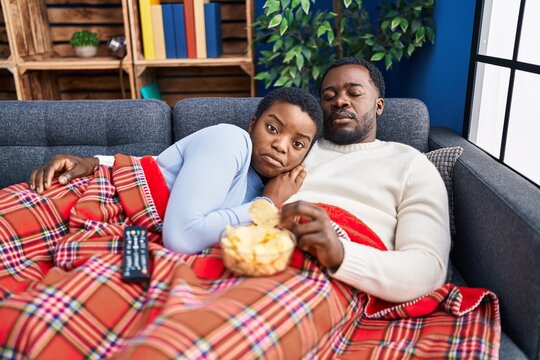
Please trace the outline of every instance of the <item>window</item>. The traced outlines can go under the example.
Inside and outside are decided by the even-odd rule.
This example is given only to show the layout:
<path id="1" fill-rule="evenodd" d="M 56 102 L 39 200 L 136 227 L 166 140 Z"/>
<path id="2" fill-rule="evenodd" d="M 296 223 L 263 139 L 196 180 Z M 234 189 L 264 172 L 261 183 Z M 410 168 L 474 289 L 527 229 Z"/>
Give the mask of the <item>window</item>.
<path id="1" fill-rule="evenodd" d="M 468 139 L 497 159 L 533 182 L 540 186 L 540 22 L 535 19 L 540 18 L 540 0 L 484 0 L 477 2 L 475 25 L 469 75 L 468 96 L 464 130 Z"/>

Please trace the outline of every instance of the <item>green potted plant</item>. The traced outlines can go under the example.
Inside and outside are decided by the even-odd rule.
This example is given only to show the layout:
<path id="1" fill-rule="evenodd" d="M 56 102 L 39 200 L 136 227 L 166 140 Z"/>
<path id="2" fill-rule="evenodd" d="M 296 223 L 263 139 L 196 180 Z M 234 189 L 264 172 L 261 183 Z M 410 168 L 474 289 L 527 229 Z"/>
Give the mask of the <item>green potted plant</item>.
<path id="1" fill-rule="evenodd" d="M 96 34 L 90 31 L 86 30 L 81 30 L 74 33 L 71 38 L 70 43 L 75 49 L 76 54 L 81 57 L 92 57 L 96 55 L 97 51 L 97 46 L 99 45 L 100 41 Z"/>
<path id="2" fill-rule="evenodd" d="M 432 16 L 435 0 L 405 0 L 381 1 L 379 16 L 376 21 L 371 21 L 370 15 L 364 7 L 362 0 L 333 0 L 332 10 L 312 10 L 315 0 L 266 0 L 263 7 L 264 11 L 253 24 L 255 31 L 254 43 L 264 45 L 269 49 L 260 51 L 258 63 L 268 69 L 257 74 L 255 79 L 264 81 L 266 88 L 273 86 L 295 86 L 307 89 L 315 86 L 326 69 L 335 59 L 350 56 L 355 56 L 376 62 L 381 61 L 387 70 L 404 57 L 409 57 L 428 41 L 433 43 L 435 34 Z"/>

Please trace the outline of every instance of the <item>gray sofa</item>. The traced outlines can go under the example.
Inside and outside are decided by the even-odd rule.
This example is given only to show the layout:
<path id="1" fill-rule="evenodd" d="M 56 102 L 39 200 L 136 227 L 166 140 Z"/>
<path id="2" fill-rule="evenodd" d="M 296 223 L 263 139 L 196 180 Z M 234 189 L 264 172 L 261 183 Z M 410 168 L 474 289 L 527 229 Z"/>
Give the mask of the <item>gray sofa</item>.
<path id="1" fill-rule="evenodd" d="M 443 147 L 460 146 L 465 149 L 454 170 L 454 188 L 456 236 L 451 256 L 454 269 L 452 282 L 491 289 L 499 296 L 503 331 L 500 358 L 505 359 L 540 359 L 540 189 L 497 162 L 466 140 L 447 129 L 429 127 L 429 116 L 424 104 L 414 99 L 387 99 L 385 111 L 378 123 L 378 138 L 406 143 L 424 152 Z M 134 155 L 157 154 L 175 141 L 203 127 L 223 122 L 235 123 L 245 127 L 252 115 L 259 99 L 200 98 L 180 101 L 173 110 L 162 102 L 153 100 L 74 101 L 0 101 L 0 188 L 29 179 L 30 171 L 57 153 L 84 155 L 124 153 Z"/>

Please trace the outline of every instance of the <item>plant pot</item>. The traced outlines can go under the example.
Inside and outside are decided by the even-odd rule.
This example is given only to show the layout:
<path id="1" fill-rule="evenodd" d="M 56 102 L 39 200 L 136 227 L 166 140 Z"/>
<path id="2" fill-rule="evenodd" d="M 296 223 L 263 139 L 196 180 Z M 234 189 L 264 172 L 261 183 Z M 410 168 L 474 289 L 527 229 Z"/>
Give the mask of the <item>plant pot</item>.
<path id="1" fill-rule="evenodd" d="M 81 46 L 79 47 L 75 47 L 75 53 L 80 57 L 93 57 L 96 55 L 97 51 L 97 47 L 95 46 Z"/>

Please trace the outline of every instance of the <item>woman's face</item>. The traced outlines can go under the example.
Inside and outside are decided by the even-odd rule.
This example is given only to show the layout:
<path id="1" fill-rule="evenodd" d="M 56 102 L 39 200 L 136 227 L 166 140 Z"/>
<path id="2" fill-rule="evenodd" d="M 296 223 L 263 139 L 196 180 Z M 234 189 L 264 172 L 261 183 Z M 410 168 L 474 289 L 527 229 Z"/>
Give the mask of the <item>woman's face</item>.
<path id="1" fill-rule="evenodd" d="M 317 130 L 315 123 L 308 114 L 299 107 L 288 103 L 275 103 L 264 112 L 258 120 L 252 119 L 248 128 L 253 146 L 251 164 L 260 176 L 270 178 L 293 169 L 303 161 L 316 135 Z"/>

